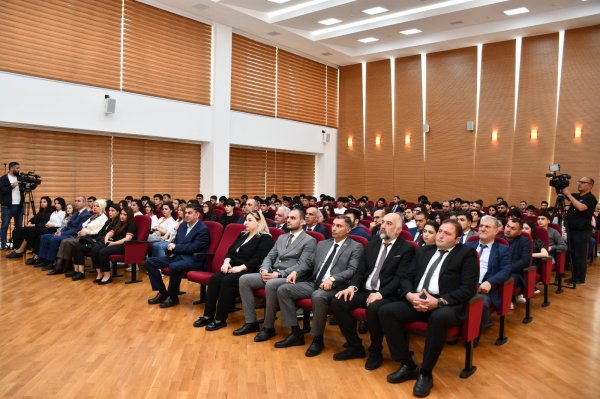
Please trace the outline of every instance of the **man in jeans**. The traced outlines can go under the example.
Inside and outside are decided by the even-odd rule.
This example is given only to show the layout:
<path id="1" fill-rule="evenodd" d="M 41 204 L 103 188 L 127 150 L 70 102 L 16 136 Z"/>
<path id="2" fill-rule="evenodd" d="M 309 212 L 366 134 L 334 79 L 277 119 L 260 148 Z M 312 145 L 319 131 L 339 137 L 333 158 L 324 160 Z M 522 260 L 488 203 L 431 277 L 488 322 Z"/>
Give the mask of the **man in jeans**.
<path id="1" fill-rule="evenodd" d="M 21 227 L 21 216 L 23 208 L 24 196 L 23 185 L 19 182 L 20 164 L 14 161 L 9 163 L 8 168 L 8 172 L 4 176 L 0 177 L 0 190 L 1 214 L 2 220 L 0 232 L 1 248 L 3 250 L 7 249 L 7 234 L 11 218 L 14 220 L 14 227 Z"/>

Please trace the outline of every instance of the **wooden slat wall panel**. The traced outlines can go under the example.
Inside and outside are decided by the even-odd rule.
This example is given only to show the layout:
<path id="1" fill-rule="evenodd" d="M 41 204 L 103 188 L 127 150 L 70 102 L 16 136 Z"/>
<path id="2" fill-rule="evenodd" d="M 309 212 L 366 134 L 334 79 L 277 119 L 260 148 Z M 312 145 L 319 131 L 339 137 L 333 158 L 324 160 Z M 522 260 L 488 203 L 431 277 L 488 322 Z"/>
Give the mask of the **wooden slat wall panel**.
<path id="1" fill-rule="evenodd" d="M 326 66 L 322 64 L 283 50 L 278 49 L 277 117 L 322 125 L 326 125 Z"/>
<path id="2" fill-rule="evenodd" d="M 113 143 L 113 199 L 119 200 L 128 195 L 138 198 L 144 195 L 152 196 L 156 193 L 170 193 L 173 198 L 192 199 L 198 193 L 200 185 L 201 146 L 197 144 L 180 143 L 164 141 L 115 137 Z"/>
<path id="3" fill-rule="evenodd" d="M 478 184 L 473 184 L 469 199 L 482 199 L 487 203 L 493 203 L 498 196 L 507 197 L 512 167 L 509 161 L 512 150 L 514 134 L 515 59 L 516 41 L 508 41 L 483 45 L 482 68 L 479 119 L 475 157 L 474 180 Z M 497 142 L 492 142 L 491 137 L 493 129 L 498 131 L 498 138 Z"/>
<path id="4" fill-rule="evenodd" d="M 565 31 L 565 37 L 558 123 L 554 161 L 561 164 L 562 172 L 572 175 L 571 191 L 576 192 L 575 181 L 584 176 L 590 176 L 596 180 L 593 191 L 597 196 L 600 191 L 600 158 L 597 153 L 600 148 L 600 75 L 597 70 L 600 63 L 600 25 L 597 26 Z M 583 133 L 581 139 L 574 139 L 574 131 L 576 126 L 581 126 Z"/>
<path id="5" fill-rule="evenodd" d="M 282 195 L 294 196 L 303 193 L 309 195 L 315 195 L 315 156 L 306 154 L 291 153 L 269 150 L 268 159 L 274 160 L 276 173 L 276 184 L 272 183 L 267 174 L 267 187 L 272 188 L 269 194 L 276 193 L 281 196 Z"/>
<path id="6" fill-rule="evenodd" d="M 117 89 L 119 88 L 120 60 L 121 11 L 121 0 L 33 0 L 29 1 L 15 0 L 1 0 L 0 5 L 0 70 L 9 71 L 61 80 Z"/>
<path id="7" fill-rule="evenodd" d="M 61 195 L 68 202 L 72 202 L 75 195 L 82 195 L 108 198 L 110 191 L 110 137 L 91 135 L 56 132 L 27 129 L 21 129 L 0 127 L 0 138 L 2 142 L 0 149 L 0 157 L 5 162 L 16 161 L 20 163 L 22 173 L 33 171 L 42 177 L 42 184 L 35 190 L 34 195 L 36 199 L 44 195 L 54 198 Z M 94 149 L 88 153 L 87 148 Z"/>
<path id="8" fill-rule="evenodd" d="M 250 197 L 257 195 L 262 197 L 265 196 L 265 175 L 267 151 L 244 148 L 230 147 L 229 192 L 230 197 L 239 197 L 243 194 L 247 194 Z"/>
<path id="9" fill-rule="evenodd" d="M 365 188 L 363 133 L 362 92 L 362 67 L 361 64 L 340 67 L 340 95 L 337 166 L 337 196 L 350 194 L 363 195 Z M 352 138 L 353 142 L 352 148 L 347 146 L 348 138 Z"/>
<path id="10" fill-rule="evenodd" d="M 521 62 L 517 119 L 511 165 L 512 169 L 509 190 L 507 197 L 510 202 L 517 202 L 523 199 L 529 202 L 548 193 L 548 180 L 542 177 L 547 171 L 548 165 L 553 161 L 553 151 L 556 117 L 556 102 L 558 67 L 558 33 L 546 35 L 524 38 L 522 43 Z M 535 126 L 538 130 L 538 140 L 530 141 L 530 130 Z M 510 158 L 505 161 L 510 162 Z"/>
<path id="11" fill-rule="evenodd" d="M 338 128 L 338 98 L 339 86 L 338 82 L 339 70 L 333 67 L 327 66 L 327 111 L 326 126 Z"/>
<path id="12" fill-rule="evenodd" d="M 247 38 L 237 34 L 233 34 L 232 45 L 231 105 L 232 110 L 247 112 L 275 117 L 277 48 Z"/>
<path id="13" fill-rule="evenodd" d="M 212 31 L 211 26 L 132 0 L 126 0 L 125 5 L 125 30 L 124 47 L 123 90 L 205 104 L 211 104 L 211 53 Z"/>
<path id="14" fill-rule="evenodd" d="M 391 66 L 389 60 L 366 63 L 366 125 L 365 159 L 371 160 L 365 163 L 365 192 L 370 198 L 382 196 L 388 198 L 394 195 L 394 170 L 389 162 L 393 159 L 392 128 L 391 79 Z M 380 146 L 376 144 L 376 137 L 380 137 Z"/>
<path id="15" fill-rule="evenodd" d="M 422 131 L 423 118 L 422 113 L 422 85 L 421 56 L 416 56 L 395 59 L 395 76 L 395 147 L 393 163 L 394 175 L 393 186 L 394 194 L 413 201 L 424 192 L 423 136 Z M 405 138 L 406 134 L 410 134 L 410 144 L 405 145 Z"/>
<path id="16" fill-rule="evenodd" d="M 474 133 L 466 130 L 467 120 L 475 121 L 476 109 L 477 53 L 476 46 L 462 49 L 440 52 L 427 55 L 427 120 L 432 130 L 426 135 L 425 190 L 432 198 L 443 198 L 456 195 L 468 197 L 472 189 L 474 138 Z"/>

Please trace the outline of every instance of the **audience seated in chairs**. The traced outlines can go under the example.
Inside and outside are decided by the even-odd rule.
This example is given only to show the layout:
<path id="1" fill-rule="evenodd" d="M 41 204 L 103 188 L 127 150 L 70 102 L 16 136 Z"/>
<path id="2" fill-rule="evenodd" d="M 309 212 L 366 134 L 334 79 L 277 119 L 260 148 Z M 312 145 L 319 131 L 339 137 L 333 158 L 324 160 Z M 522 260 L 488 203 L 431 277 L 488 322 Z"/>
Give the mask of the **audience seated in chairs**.
<path id="1" fill-rule="evenodd" d="M 531 246 L 529 238 L 526 237 L 521 234 L 523 227 L 523 221 L 516 218 L 511 218 L 507 220 L 504 230 L 504 237 L 509 243 L 509 255 L 511 266 L 511 271 L 512 275 L 515 279 L 515 287 L 523 289 L 525 288 L 525 281 L 523 277 L 523 269 L 529 266 L 531 262 Z M 519 303 L 526 303 L 521 293 L 515 300 Z"/>
<path id="2" fill-rule="evenodd" d="M 213 207 L 213 203 L 210 201 L 206 201 L 202 206 L 201 216 L 201 220 L 204 221 L 217 221 L 217 217 L 214 211 Z"/>
<path id="3" fill-rule="evenodd" d="M 304 228 L 307 231 L 314 231 L 322 234 L 326 239 L 331 238 L 328 229 L 323 226 L 318 222 L 320 211 L 315 207 L 309 207 L 306 211 L 305 221 L 306 221 Z"/>
<path id="4" fill-rule="evenodd" d="M 160 304 L 160 308 L 168 308 L 179 304 L 179 292 L 182 275 L 188 270 L 202 270 L 205 256 L 195 257 L 195 253 L 206 253 L 210 242 L 209 230 L 203 222 L 199 220 L 200 216 L 200 210 L 198 206 L 190 203 L 185 207 L 185 221 L 179 225 L 175 239 L 167 247 L 166 256 L 154 257 L 147 259 L 145 264 L 148 271 L 150 282 L 153 290 L 158 292 L 156 296 L 148 300 L 148 304 Z M 161 268 L 169 266 L 169 284 L 168 290 L 162 279 Z"/>
<path id="5" fill-rule="evenodd" d="M 244 274 L 255 273 L 274 244 L 264 217 L 261 212 L 253 211 L 246 216 L 245 229 L 230 247 L 225 257 L 221 270 L 213 275 L 209 280 L 206 301 L 203 315 L 194 323 L 194 327 L 206 326 L 206 331 L 214 331 L 227 326 L 226 322 L 229 312 L 234 305 L 234 300 L 239 284 L 239 280 Z"/>
<path id="6" fill-rule="evenodd" d="M 143 214 L 151 219 L 151 229 L 152 229 L 158 224 L 159 218 L 156 216 L 155 211 L 155 207 L 153 203 L 151 202 L 147 202 L 147 203 L 142 205 L 143 207 Z M 134 217 L 136 216 L 135 214 Z"/>
<path id="7" fill-rule="evenodd" d="M 263 330 L 254 338 L 255 342 L 262 342 L 275 336 L 275 316 L 278 306 L 277 289 L 286 282 L 287 276 L 294 275 L 297 270 L 301 270 L 308 266 L 312 260 L 316 246 L 316 240 L 302 230 L 305 223 L 305 215 L 303 209 L 294 209 L 288 213 L 287 226 L 290 232 L 280 236 L 273 247 L 263 261 L 258 273 L 250 273 L 241 277 L 239 283 L 240 294 L 244 312 L 245 324 L 232 333 L 237 336 L 259 331 L 259 327 L 255 308 L 254 289 L 266 289 L 266 304 Z"/>
<path id="8" fill-rule="evenodd" d="M 291 209 L 285 206 L 280 206 L 277 210 L 275 214 L 275 222 L 272 224 L 268 226 L 271 227 L 275 227 L 280 229 L 287 233 L 289 229 L 287 225 L 287 219 Z"/>
<path id="9" fill-rule="evenodd" d="M 134 217 L 137 216 L 143 215 L 144 205 L 143 207 L 142 201 L 138 199 L 131 200 L 128 207 L 131 208 Z M 126 205 L 123 209 L 127 207 Z"/>
<path id="10" fill-rule="evenodd" d="M 65 272 L 67 277 L 75 277 L 74 281 L 83 279 L 85 275 L 74 270 L 72 262 L 72 252 L 74 247 L 79 241 L 81 237 L 94 237 L 101 229 L 108 218 L 105 214 L 106 200 L 93 200 L 91 211 L 92 210 L 90 218 L 83 222 L 82 227 L 74 236 L 65 239 L 61 241 L 57 254 L 54 269 L 47 274 L 53 275 Z"/>
<path id="11" fill-rule="evenodd" d="M 259 204 L 257 200 L 253 198 L 248 198 L 242 208 L 243 212 L 243 216 L 239 217 L 237 221 L 237 223 L 242 224 L 244 224 L 246 220 L 246 215 L 254 211 L 258 211 L 260 207 L 259 208 Z"/>
<path id="12" fill-rule="evenodd" d="M 346 340 L 348 347 L 344 350 L 334 354 L 334 359 L 339 361 L 365 357 L 365 351 L 362 342 L 357 333 L 356 322 L 350 313 L 357 308 L 366 308 L 371 342 L 369 349 L 369 356 L 365 365 L 368 370 L 373 370 L 379 367 L 382 361 L 382 351 L 383 333 L 378 315 L 378 309 L 387 303 L 399 300 L 398 291 L 402 277 L 408 274 L 410 264 L 415 252 L 414 247 L 399 236 L 402 229 L 402 223 L 400 215 L 396 213 L 385 214 L 381 229 L 380 237 L 369 242 L 364 253 L 363 258 L 358 269 L 349 282 L 349 287 L 337 293 L 332 301 L 332 309 L 340 329 Z"/>
<path id="13" fill-rule="evenodd" d="M 542 266 L 543 258 L 548 258 L 549 254 L 547 250 L 544 245 L 544 243 L 541 239 L 537 238 L 536 227 L 536 223 L 528 220 L 523 222 L 523 231 L 531 236 L 533 243 L 533 250 L 532 254 L 533 260 L 537 270 L 540 271 Z"/>
<path id="14" fill-rule="evenodd" d="M 223 215 L 218 221 L 222 224 L 224 229 L 228 224 L 234 223 L 237 223 L 237 220 L 240 218 L 235 214 L 234 210 L 235 206 L 235 201 L 231 199 L 229 199 L 225 201 L 224 206 L 225 213 Z"/>
<path id="15" fill-rule="evenodd" d="M 413 240 L 416 244 L 420 246 L 423 244 L 423 240 L 422 233 L 423 235 L 423 230 L 428 219 L 428 215 L 426 212 L 419 210 L 421 211 L 415 211 L 413 216 L 416 227 L 416 230 L 413 235 Z"/>
<path id="16" fill-rule="evenodd" d="M 152 257 L 165 256 L 165 250 L 170 240 L 174 235 L 177 224 L 177 221 L 173 218 L 174 208 L 172 203 L 168 202 L 162 205 L 162 211 L 163 215 L 153 227 L 151 227 L 151 233 L 147 241 L 153 242 L 152 249 Z"/>
<path id="17" fill-rule="evenodd" d="M 54 201 L 53 211 L 48 222 L 42 227 L 44 228 L 28 230 L 26 238 L 27 244 L 31 249 L 34 255 L 25 262 L 28 265 L 33 265 L 37 262 L 39 263 L 37 254 L 39 253 L 40 239 L 43 234 L 50 234 L 56 232 L 61 227 L 66 216 L 66 210 L 68 207 L 62 197 L 58 197 Z M 71 204 L 70 208 L 71 216 L 73 211 L 73 207 Z M 65 226 L 68 221 L 64 222 Z"/>
<path id="18" fill-rule="evenodd" d="M 374 212 L 372 217 L 373 219 L 369 226 L 371 233 L 371 237 L 370 239 L 372 240 L 378 237 L 380 232 L 380 228 L 383 221 L 383 218 L 387 212 L 386 211 L 385 209 L 381 209 Z"/>
<path id="19" fill-rule="evenodd" d="M 110 261 L 108 256 L 116 254 L 123 254 L 125 251 L 125 242 L 130 240 L 136 235 L 137 229 L 134 220 L 133 212 L 132 208 L 127 207 L 120 210 L 119 219 L 114 228 L 105 235 L 104 242 L 105 246 L 98 246 L 94 247 L 91 254 L 93 266 L 96 270 L 97 274 L 96 278 L 93 282 L 103 286 L 112 282 Z"/>
<path id="20" fill-rule="evenodd" d="M 286 284 L 280 286 L 277 291 L 277 295 L 283 319 L 282 323 L 284 327 L 291 327 L 291 332 L 285 340 L 276 343 L 274 347 L 281 348 L 300 345 L 304 345 L 304 336 L 297 322 L 295 300 L 306 298 L 312 298 L 313 322 L 311 330 L 313 341 L 304 355 L 311 357 L 321 353 L 324 347 L 323 337 L 325 329 L 330 302 L 338 291 L 345 289 L 357 269 L 362 258 L 363 250 L 362 245 L 348 237 L 352 226 L 350 218 L 339 214 L 334 220 L 332 226 L 332 234 L 333 238 L 322 241 L 317 244 L 314 261 L 306 264 L 302 269 L 296 270 L 287 277 Z"/>
<path id="21" fill-rule="evenodd" d="M 403 365 L 399 369 L 386 377 L 389 383 L 399 383 L 409 380 L 417 380 L 412 391 L 417 396 L 428 396 L 433 385 L 432 371 L 445 344 L 449 327 L 460 325 L 465 315 L 465 306 L 476 293 L 479 270 L 476 251 L 468 246 L 457 244 L 462 234 L 462 230 L 458 221 L 448 220 L 441 224 L 436 237 L 436 246 L 427 246 L 418 248 L 410 267 L 410 272 L 403 275 L 399 292 L 401 300 L 380 307 L 378 314 L 393 359 Z M 422 366 L 419 370 L 409 350 L 407 336 L 401 325 L 413 321 L 428 321 L 428 326 L 425 341 Z M 443 267 L 444 273 L 435 272 Z"/>
<path id="22" fill-rule="evenodd" d="M 38 212 L 31 218 L 25 226 L 21 227 L 17 227 L 13 229 L 12 234 L 13 250 L 5 257 L 10 259 L 15 258 L 20 258 L 25 252 L 29 242 L 33 242 L 33 237 L 42 231 L 46 231 L 46 225 L 49 221 L 53 211 L 52 200 L 47 196 L 43 196 L 40 200 Z"/>
<path id="23" fill-rule="evenodd" d="M 85 256 L 86 252 L 93 253 L 97 253 L 102 249 L 106 247 L 105 240 L 106 234 L 110 231 L 114 229 L 119 222 L 121 208 L 117 205 L 111 202 L 107 207 L 108 209 L 108 217 L 102 227 L 94 237 L 90 236 L 81 237 L 76 244 L 74 244 L 72 251 L 72 260 L 75 273 L 72 277 L 72 280 L 77 281 L 85 278 Z M 101 277 L 98 273 L 96 280 Z"/>
<path id="24" fill-rule="evenodd" d="M 363 228 L 360 222 L 361 212 L 355 208 L 351 208 L 344 211 L 344 216 L 347 216 L 351 220 L 352 228 L 349 234 L 352 235 L 356 235 L 364 238 L 368 240 L 371 238 L 369 234 L 365 228 Z"/>
<path id="25" fill-rule="evenodd" d="M 40 252 L 38 253 L 40 260 L 40 266 L 48 266 L 52 265 L 56 257 L 60 243 L 64 239 L 74 236 L 81 228 L 83 222 L 90 217 L 90 213 L 86 206 L 86 197 L 81 195 L 76 197 L 75 202 L 75 207 L 73 215 L 65 227 L 53 234 L 45 234 L 40 237 Z"/>
<path id="26" fill-rule="evenodd" d="M 547 249 L 548 253 L 554 257 L 557 253 L 566 252 L 567 250 L 567 246 L 566 242 L 562 236 L 558 231 L 553 228 L 550 228 L 550 224 L 551 218 L 550 214 L 546 212 L 542 212 L 537 218 L 538 226 L 543 228 L 548 231 L 549 242 L 549 246 Z"/>

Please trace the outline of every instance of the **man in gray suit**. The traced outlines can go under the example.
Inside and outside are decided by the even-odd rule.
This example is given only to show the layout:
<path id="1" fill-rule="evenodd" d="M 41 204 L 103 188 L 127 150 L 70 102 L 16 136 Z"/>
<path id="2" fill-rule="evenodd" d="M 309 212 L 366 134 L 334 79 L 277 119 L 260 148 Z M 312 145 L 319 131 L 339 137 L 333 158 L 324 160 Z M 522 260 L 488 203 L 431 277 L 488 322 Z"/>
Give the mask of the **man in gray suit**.
<path id="1" fill-rule="evenodd" d="M 347 216 L 337 215 L 332 224 L 332 239 L 324 240 L 317 244 L 314 261 L 303 269 L 292 272 L 286 279 L 287 284 L 282 285 L 276 290 L 283 319 L 282 324 L 286 327 L 291 327 L 291 332 L 286 339 L 275 343 L 276 348 L 305 345 L 304 336 L 297 323 L 295 300 L 303 298 L 311 298 L 313 306 L 313 324 L 311 330 L 313 340 L 305 354 L 309 357 L 315 356 L 321 353 L 323 349 L 323 336 L 326 324 L 328 308 L 330 303 L 336 292 L 347 287 L 349 281 L 358 267 L 362 257 L 363 249 L 362 245 L 347 237 L 353 225 L 351 221 Z"/>
<path id="2" fill-rule="evenodd" d="M 466 244 L 468 240 L 471 236 L 478 235 L 475 231 L 471 229 L 472 215 L 468 212 L 464 211 L 456 212 L 456 218 L 463 230 L 463 233 L 459 241 L 462 244 Z"/>
<path id="3" fill-rule="evenodd" d="M 305 222 L 304 209 L 294 209 L 288 213 L 287 222 L 289 233 L 281 235 L 269 253 L 263 261 L 258 273 L 252 273 L 242 276 L 239 281 L 239 289 L 244 311 L 245 323 L 242 327 L 232 333 L 237 336 L 259 331 L 259 326 L 256 315 L 253 289 L 265 288 L 266 292 L 266 303 L 263 330 L 254 338 L 255 342 L 262 342 L 275 336 L 274 320 L 278 307 L 277 290 L 281 285 L 286 283 L 286 279 L 291 273 L 310 268 L 316 247 L 316 240 L 307 234 L 303 229 Z"/>

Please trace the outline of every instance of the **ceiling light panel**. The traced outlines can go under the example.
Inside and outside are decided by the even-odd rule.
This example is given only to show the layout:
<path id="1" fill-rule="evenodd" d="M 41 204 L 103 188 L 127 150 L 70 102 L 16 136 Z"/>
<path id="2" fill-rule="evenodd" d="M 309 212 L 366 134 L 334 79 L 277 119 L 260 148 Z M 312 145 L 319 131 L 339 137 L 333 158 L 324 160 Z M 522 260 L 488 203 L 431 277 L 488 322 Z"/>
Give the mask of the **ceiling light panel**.
<path id="1" fill-rule="evenodd" d="M 320 24 L 328 26 L 340 23 L 342 22 L 341 20 L 334 18 L 328 18 L 317 22 Z"/>
<path id="2" fill-rule="evenodd" d="M 518 8 L 506 10 L 503 13 L 509 16 L 521 14 L 526 13 L 530 12 L 529 11 L 526 7 L 522 7 Z"/>
<path id="3" fill-rule="evenodd" d="M 399 32 L 400 34 L 407 35 L 411 35 L 419 33 L 423 32 L 422 31 L 418 29 L 414 28 L 412 29 L 404 30 Z"/>
<path id="4" fill-rule="evenodd" d="M 368 9 L 362 11 L 362 12 L 371 15 L 375 15 L 383 13 L 389 11 L 388 9 L 381 7 L 377 6 L 379 7 L 375 7 Z"/>
<path id="5" fill-rule="evenodd" d="M 362 43 L 369 43 L 374 42 L 379 40 L 378 38 L 373 37 L 369 37 L 356 40 Z"/>
<path id="6" fill-rule="evenodd" d="M 267 0 L 270 2 L 280 4 L 286 3 L 290 1 L 291 0 Z"/>

